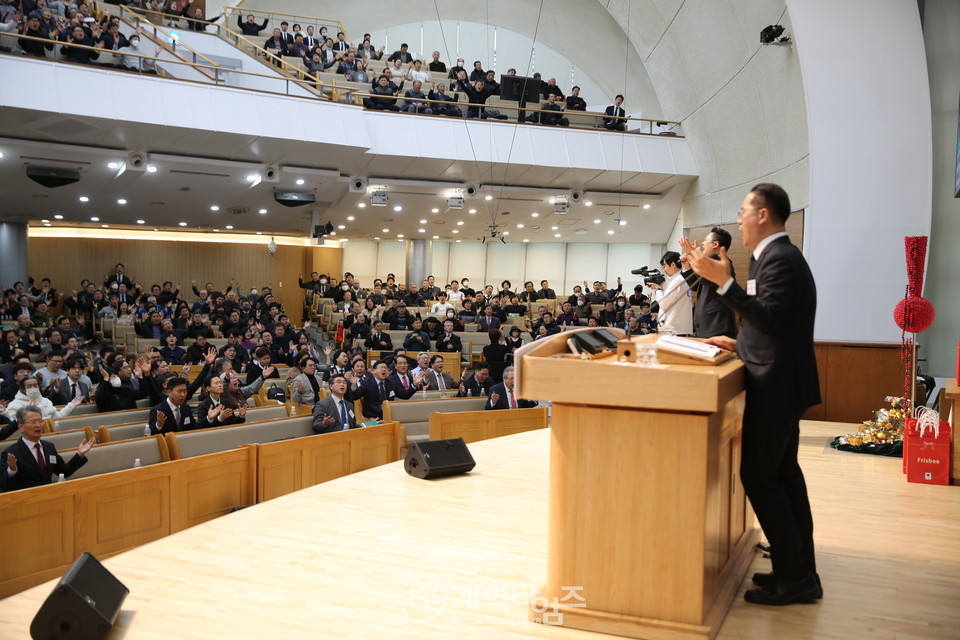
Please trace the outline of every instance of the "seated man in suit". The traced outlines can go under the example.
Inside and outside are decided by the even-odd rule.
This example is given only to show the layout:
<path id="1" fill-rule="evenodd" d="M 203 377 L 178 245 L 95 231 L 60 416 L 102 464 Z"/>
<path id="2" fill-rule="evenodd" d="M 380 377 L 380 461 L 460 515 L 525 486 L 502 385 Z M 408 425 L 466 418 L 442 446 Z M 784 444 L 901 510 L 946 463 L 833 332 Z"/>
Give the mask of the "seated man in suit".
<path id="1" fill-rule="evenodd" d="M 443 333 L 437 338 L 436 352 L 462 352 L 462 342 L 460 338 L 453 333 L 454 329 L 454 322 L 448 318 L 443 325 Z"/>
<path id="2" fill-rule="evenodd" d="M 86 455 L 96 442 L 92 438 L 81 443 L 77 449 L 77 453 L 67 464 L 57 452 L 56 448 L 52 443 L 41 441 L 43 429 L 43 417 L 40 409 L 33 405 L 26 405 L 19 409 L 16 417 L 22 437 L 4 450 L 0 457 L 0 486 L 3 492 L 49 484 L 53 476 L 61 474 L 68 477 L 87 462 Z"/>
<path id="3" fill-rule="evenodd" d="M 392 340 L 389 334 L 384 333 L 384 324 L 379 320 L 373 323 L 373 330 L 364 342 L 364 346 L 369 350 L 378 351 L 392 351 L 393 347 Z"/>
<path id="4" fill-rule="evenodd" d="M 540 116 L 540 123 L 546 125 L 557 125 L 565 127 L 569 127 L 569 119 L 562 115 L 563 109 L 561 105 L 557 104 L 557 96 L 554 92 L 547 95 L 547 101 L 541 105 L 541 109 L 545 113 L 536 114 Z"/>
<path id="5" fill-rule="evenodd" d="M 503 382 L 493 386 L 490 391 L 489 400 L 485 405 L 485 409 L 490 410 L 521 408 L 529 408 L 536 407 L 537 403 L 533 401 L 518 399 L 515 394 L 514 385 L 514 366 L 509 366 L 504 369 L 503 378 Z"/>
<path id="6" fill-rule="evenodd" d="M 76 357 L 66 362 L 67 378 L 62 380 L 58 378 L 53 381 L 49 390 L 48 397 L 54 405 L 65 405 L 75 398 L 80 397 L 82 403 L 87 402 L 92 385 L 91 380 L 84 373 L 84 364 L 82 358 Z"/>
<path id="7" fill-rule="evenodd" d="M 271 367 L 272 353 L 269 347 L 265 346 L 261 346 L 256 349 L 254 358 L 247 364 L 246 371 L 247 376 L 246 380 L 246 384 L 251 384 L 261 377 L 270 378 L 279 378 L 279 373 L 276 369 Z M 273 368 L 271 373 L 264 375 L 265 370 Z"/>
<path id="8" fill-rule="evenodd" d="M 435 355 L 430 358 L 429 363 L 430 368 L 427 372 L 429 380 L 427 390 L 448 390 L 457 388 L 457 384 L 449 373 L 444 372 L 444 360 L 442 355 Z"/>
<path id="9" fill-rule="evenodd" d="M 567 110 L 586 111 L 586 101 L 579 96 L 580 87 L 575 85 L 572 89 L 572 95 L 566 98 Z"/>
<path id="10" fill-rule="evenodd" d="M 314 404 L 312 429 L 317 434 L 333 432 L 356 428 L 356 421 L 350 401 L 345 397 L 348 389 L 348 384 L 344 375 L 337 373 L 330 378 L 329 385 L 330 396 Z"/>
<path id="11" fill-rule="evenodd" d="M 386 362 L 378 359 L 371 367 L 372 376 L 368 376 L 352 385 L 349 392 L 349 397 L 354 400 L 361 399 L 363 408 L 362 413 L 365 418 L 383 420 L 382 402 L 397 399 L 410 399 L 417 390 L 417 386 L 413 385 L 408 388 L 397 382 L 391 374 Z"/>
<path id="12" fill-rule="evenodd" d="M 487 333 L 492 330 L 499 329 L 501 325 L 500 319 L 494 315 L 494 307 L 488 303 L 484 308 L 484 314 L 478 318 L 477 322 L 478 326 L 478 331 Z"/>
<path id="13" fill-rule="evenodd" d="M 605 110 L 605 115 L 610 117 L 603 118 L 603 127 L 609 130 L 624 131 L 625 129 L 624 120 L 619 119 L 625 117 L 625 111 L 620 106 L 624 99 L 623 95 L 617 94 L 614 105 L 608 106 Z"/>
<path id="14" fill-rule="evenodd" d="M 190 407 L 186 403 L 188 381 L 183 377 L 174 377 L 167 382 L 166 387 L 167 398 L 152 408 L 150 413 L 149 424 L 151 434 L 163 434 L 199 428 L 199 424 Z"/>
<path id="15" fill-rule="evenodd" d="M 390 380 L 396 383 L 395 386 L 402 388 L 406 391 L 411 390 L 415 391 L 421 389 L 425 386 L 428 375 L 426 371 L 419 371 L 415 374 L 409 370 L 411 361 L 404 353 L 396 353 L 393 364 L 395 372 L 390 376 Z M 403 350 L 396 350 L 399 352 Z"/>
<path id="16" fill-rule="evenodd" d="M 460 382 L 459 389 L 457 397 L 472 397 L 489 396 L 493 382 L 489 374 L 489 365 L 485 363 L 479 363 L 475 368 L 474 374 Z"/>
<path id="17" fill-rule="evenodd" d="M 403 347 L 408 350 L 430 351 L 430 341 L 429 334 L 422 330 L 422 321 L 418 318 L 414 318 L 412 325 L 412 331 L 406 337 L 403 343 Z"/>

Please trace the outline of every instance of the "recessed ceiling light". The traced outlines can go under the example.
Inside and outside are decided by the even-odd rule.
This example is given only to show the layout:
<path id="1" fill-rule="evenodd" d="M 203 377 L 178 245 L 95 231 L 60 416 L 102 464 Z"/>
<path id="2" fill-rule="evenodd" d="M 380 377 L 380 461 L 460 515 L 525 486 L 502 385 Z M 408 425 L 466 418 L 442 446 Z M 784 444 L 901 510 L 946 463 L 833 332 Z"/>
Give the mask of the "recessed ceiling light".
<path id="1" fill-rule="evenodd" d="M 473 214 L 477 213 L 476 212 L 476 209 L 469 209 L 468 213 Z"/>
<path id="2" fill-rule="evenodd" d="M 101 227 L 104 228 L 109 228 L 109 225 L 107 224 L 102 224 Z"/>
<path id="3" fill-rule="evenodd" d="M 523 223 L 519 223 L 516 225 L 518 229 L 520 229 L 524 228 L 524 224 Z"/>
<path id="4" fill-rule="evenodd" d="M 385 228 L 381 230 L 383 231 L 381 232 L 385 233 L 389 233 L 391 231 L 387 228 Z"/>
<path id="5" fill-rule="evenodd" d="M 398 212 L 402 211 L 402 206 L 400 205 L 395 205 L 394 207 L 394 211 Z"/>
<path id="6" fill-rule="evenodd" d="M 347 238 L 342 238 L 341 237 L 340 242 L 342 242 L 340 243 L 349 241 L 349 239 Z"/>
<path id="7" fill-rule="evenodd" d="M 79 199 L 79 201 L 85 203 L 89 201 L 89 197 L 85 196 L 80 196 Z"/>
<path id="8" fill-rule="evenodd" d="M 358 208 L 365 208 L 366 206 L 367 205 L 363 202 L 361 202 L 357 204 Z"/>
<path id="9" fill-rule="evenodd" d="M 493 196 L 491 195 L 486 195 L 484 199 L 487 201 L 488 201 L 492 200 Z"/>
<path id="10" fill-rule="evenodd" d="M 438 208 L 434 208 L 430 211 L 433 213 L 439 213 L 439 209 Z"/>
<path id="11" fill-rule="evenodd" d="M 181 221 L 180 223 L 179 221 L 179 226 L 184 227 L 188 226 L 186 221 Z"/>
<path id="12" fill-rule="evenodd" d="M 431 237 L 435 240 L 440 238 L 439 237 L 438 235 L 435 235 Z"/>
<path id="13" fill-rule="evenodd" d="M 459 243 L 462 241 L 458 239 L 454 242 Z"/>
<path id="14" fill-rule="evenodd" d="M 136 220 L 137 224 L 145 224 L 145 220 L 141 219 Z"/>
<path id="15" fill-rule="evenodd" d="M 234 229 L 233 225 L 227 225 L 226 224 L 225 229 L 230 230 Z"/>
<path id="16" fill-rule="evenodd" d="M 464 221 L 461 220 L 456 223 L 458 227 L 464 225 Z"/>
<path id="17" fill-rule="evenodd" d="M 153 230 L 154 232 L 158 232 L 159 230 L 158 228 L 154 228 Z"/>
<path id="18" fill-rule="evenodd" d="M 426 224 L 427 222 L 427 220 L 425 219 L 421 219 L 420 222 L 420 224 Z"/>
<path id="19" fill-rule="evenodd" d="M 210 208 L 210 210 L 215 212 L 219 211 L 220 207 L 217 205 L 211 205 Z"/>
<path id="20" fill-rule="evenodd" d="M 419 228 L 418 231 L 418 233 L 424 233 L 426 232 L 424 228 Z"/>
<path id="21" fill-rule="evenodd" d="M 215 232 L 219 233 L 221 231 L 218 229 L 213 229 L 213 232 Z"/>
<path id="22" fill-rule="evenodd" d="M 607 231 L 608 235 L 613 235 L 615 233 L 613 229 Z"/>
<path id="23" fill-rule="evenodd" d="M 93 217 L 92 217 L 89 219 L 93 222 L 99 222 L 100 220 L 100 218 L 95 216 Z"/>
<path id="24" fill-rule="evenodd" d="M 558 230 L 558 226 L 553 226 L 552 225 L 551 230 L 557 231 L 555 230 Z"/>
<path id="25" fill-rule="evenodd" d="M 262 232 L 256 232 L 256 235 L 262 235 Z"/>
<path id="26" fill-rule="evenodd" d="M 525 243 L 528 243 L 529 241 L 529 239 L 525 239 L 527 238 L 523 239 L 524 244 Z"/>
<path id="27" fill-rule="evenodd" d="M 348 216 L 347 219 L 349 221 L 354 221 L 355 219 L 355 217 L 353 216 Z"/>
<path id="28" fill-rule="evenodd" d="M 397 238 L 400 239 L 404 238 L 404 234 L 397 234 Z"/>
<path id="29" fill-rule="evenodd" d="M 595 219 L 594 222 L 596 224 L 598 224 L 602 221 L 599 219 Z"/>
<path id="30" fill-rule="evenodd" d="M 342 230 L 345 229 L 345 225 L 338 225 L 338 229 Z"/>
<path id="31" fill-rule="evenodd" d="M 554 237 L 559 238 L 561 237 L 561 234 L 560 233 L 556 233 L 555 235 L 554 233 Z"/>
<path id="32" fill-rule="evenodd" d="M 50 222 L 49 219 L 42 219 L 41 222 L 44 223 L 48 223 Z"/>
<path id="33" fill-rule="evenodd" d="M 621 219 L 616 223 L 620 226 L 625 226 L 627 225 L 627 221 L 622 219 Z"/>
<path id="34" fill-rule="evenodd" d="M 150 173 L 154 173 L 157 172 L 157 167 L 153 165 L 148 165 L 146 170 Z"/>
<path id="35" fill-rule="evenodd" d="M 547 201 L 551 204 L 555 204 L 556 203 L 556 199 L 552 197 Z"/>
<path id="36" fill-rule="evenodd" d="M 643 207 L 643 209 L 648 210 L 652 207 L 651 206 L 650 204 L 644 204 Z"/>
<path id="37" fill-rule="evenodd" d="M 62 220 L 63 219 L 63 215 L 59 214 L 55 214 L 54 218 L 58 220 Z"/>
<path id="38" fill-rule="evenodd" d="M 45 223 L 44 226 L 48 227 L 52 226 L 51 223 Z"/>
<path id="39" fill-rule="evenodd" d="M 585 201 L 585 206 L 592 206 L 593 204 L 593 202 L 591 201 Z"/>
<path id="40" fill-rule="evenodd" d="M 127 204 L 127 200 L 123 198 L 119 198 L 117 201 L 117 204 L 122 205 L 123 205 Z"/>
<path id="41" fill-rule="evenodd" d="M 459 230 L 455 229 L 453 230 L 452 231 L 453 234 L 458 234 L 459 232 Z"/>
<path id="42" fill-rule="evenodd" d="M 504 231 L 503 230 L 502 235 L 507 236 L 511 233 L 508 231 Z"/>
<path id="43" fill-rule="evenodd" d="M 264 208 L 263 208 L 259 210 L 260 215 L 261 214 L 267 214 L 268 212 L 268 210 Z"/>
<path id="44" fill-rule="evenodd" d="M 296 184 L 299 185 L 303 185 L 305 182 L 305 180 L 301 178 L 300 178 L 296 180 Z"/>
<path id="45" fill-rule="evenodd" d="M 530 215 L 535 218 L 538 217 L 539 217 L 539 213 L 535 212 L 534 212 Z"/>
<path id="46" fill-rule="evenodd" d="M 109 162 L 107 165 L 109 169 L 115 169 L 119 167 L 118 163 L 114 162 Z"/>
<path id="47" fill-rule="evenodd" d="M 378 237 L 374 237 L 375 240 L 379 240 L 382 238 Z"/>

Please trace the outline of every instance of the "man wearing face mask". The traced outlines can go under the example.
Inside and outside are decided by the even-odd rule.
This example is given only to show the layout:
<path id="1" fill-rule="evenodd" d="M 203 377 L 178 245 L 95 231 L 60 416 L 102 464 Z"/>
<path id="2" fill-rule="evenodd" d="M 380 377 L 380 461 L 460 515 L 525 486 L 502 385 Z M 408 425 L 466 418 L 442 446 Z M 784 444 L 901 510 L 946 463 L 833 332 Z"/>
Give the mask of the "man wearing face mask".
<path id="1" fill-rule="evenodd" d="M 581 294 L 575 300 L 575 306 L 573 309 L 573 313 L 578 320 L 584 320 L 590 317 L 592 314 L 591 308 L 586 297 Z"/>
<path id="2" fill-rule="evenodd" d="M 467 297 L 471 298 L 476 296 L 476 291 L 470 287 L 469 279 L 463 277 L 460 282 L 460 290 L 465 298 Z"/>
<path id="3" fill-rule="evenodd" d="M 135 409 L 137 400 L 147 397 L 147 385 L 138 385 L 135 390 L 131 384 L 123 384 L 128 383 L 133 379 L 133 370 L 131 364 L 124 360 L 118 360 L 113 368 L 109 371 L 101 365 L 100 370 L 102 380 L 95 391 L 95 400 L 98 412 L 106 412 Z"/>
<path id="4" fill-rule="evenodd" d="M 156 75 L 156 61 L 151 59 L 146 59 L 140 56 L 145 55 L 149 55 L 149 51 L 141 51 L 140 34 L 133 34 L 130 37 L 126 46 L 119 47 L 116 51 L 116 57 L 121 57 L 121 66 L 125 69 L 132 71 L 138 71 L 144 73 Z M 154 57 L 158 56 L 163 49 L 157 46 L 153 54 Z M 133 287 L 131 283 L 128 287 Z"/>

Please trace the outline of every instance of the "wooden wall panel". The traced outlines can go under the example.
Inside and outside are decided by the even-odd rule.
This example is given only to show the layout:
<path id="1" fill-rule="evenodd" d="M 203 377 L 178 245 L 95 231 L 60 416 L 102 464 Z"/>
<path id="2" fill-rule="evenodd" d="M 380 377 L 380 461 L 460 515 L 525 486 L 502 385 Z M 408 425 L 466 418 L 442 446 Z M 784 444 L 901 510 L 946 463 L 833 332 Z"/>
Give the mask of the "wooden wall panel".
<path id="1" fill-rule="evenodd" d="M 342 250 L 338 248 L 279 245 L 275 254 L 269 254 L 265 244 L 248 244 L 103 238 L 30 238 L 29 243 L 29 273 L 36 279 L 50 277 L 56 289 L 64 293 L 77 288 L 83 278 L 101 283 L 117 262 L 124 263 L 128 275 L 148 288 L 165 280 L 182 283 L 184 297 L 192 300 L 194 296 L 190 290 L 190 279 L 196 277 L 200 286 L 209 281 L 224 289 L 231 277 L 237 278 L 245 289 L 272 284 L 276 296 L 288 306 L 299 304 L 300 292 L 296 279 L 301 272 L 307 275 L 319 265 L 335 273 L 341 270 Z"/>

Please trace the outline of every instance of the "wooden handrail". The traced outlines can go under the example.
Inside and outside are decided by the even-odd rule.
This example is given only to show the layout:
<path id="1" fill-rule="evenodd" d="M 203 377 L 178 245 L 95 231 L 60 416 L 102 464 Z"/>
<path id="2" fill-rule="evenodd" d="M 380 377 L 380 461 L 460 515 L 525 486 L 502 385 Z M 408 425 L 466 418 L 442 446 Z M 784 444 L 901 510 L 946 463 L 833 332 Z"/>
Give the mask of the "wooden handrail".
<path id="1" fill-rule="evenodd" d="M 173 18 L 186 20 L 186 17 L 173 14 L 161 14 L 151 10 L 137 9 L 124 5 L 120 5 L 120 17 L 122 20 L 124 11 L 128 11 L 134 15 L 138 20 L 146 20 L 154 29 L 159 31 L 167 37 L 170 41 L 178 43 L 172 47 L 175 53 L 177 46 L 184 48 L 195 56 L 203 60 L 213 67 L 221 67 L 219 65 L 191 47 L 178 38 L 172 38 L 164 26 L 145 19 L 140 13 L 153 13 Z"/>
<path id="2" fill-rule="evenodd" d="M 268 56 L 274 60 L 279 62 L 283 70 L 293 77 L 302 76 L 306 76 L 310 78 L 319 85 L 322 85 L 321 80 L 315 76 L 310 75 L 285 61 L 282 56 L 276 56 L 268 52 L 259 45 L 242 34 L 237 33 L 225 26 L 216 25 L 218 28 L 218 36 L 224 39 L 228 39 L 219 33 L 220 31 L 224 31 L 238 42 L 242 41 L 252 46 L 255 50 L 266 52 Z"/>
<path id="3" fill-rule="evenodd" d="M 257 9 L 253 10 L 249 9 L 242 10 L 239 4 L 235 6 L 227 6 L 223 8 L 232 16 L 237 12 L 249 14 L 261 14 L 269 17 L 273 15 L 293 18 L 304 21 L 313 21 L 316 25 L 325 26 L 320 23 L 336 23 L 340 32 L 346 33 L 342 21 L 336 19 L 320 18 L 313 16 L 309 16 L 272 11 L 264 11 Z"/>

